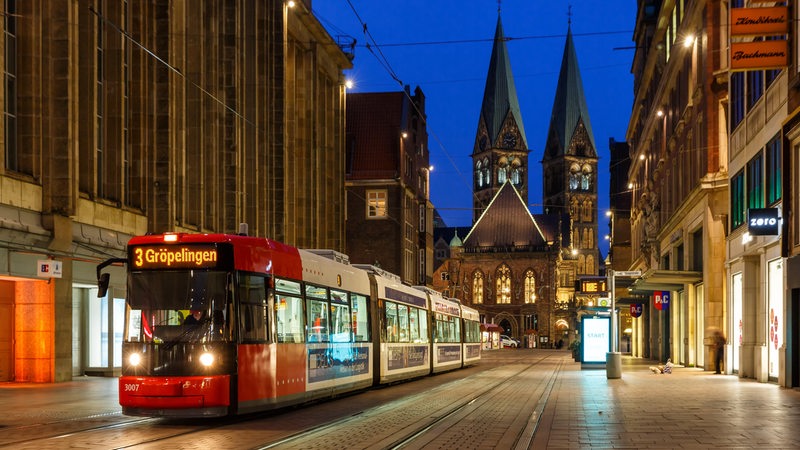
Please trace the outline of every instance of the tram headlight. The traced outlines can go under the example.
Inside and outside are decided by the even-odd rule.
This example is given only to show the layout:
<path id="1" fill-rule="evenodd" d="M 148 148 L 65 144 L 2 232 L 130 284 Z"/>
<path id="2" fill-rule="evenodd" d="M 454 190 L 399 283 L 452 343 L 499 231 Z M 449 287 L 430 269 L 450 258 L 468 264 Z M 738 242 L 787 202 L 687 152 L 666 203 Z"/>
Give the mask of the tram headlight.
<path id="1" fill-rule="evenodd" d="M 131 366 L 138 366 L 141 362 L 141 354 L 139 353 L 131 353 L 129 356 L 128 361 Z"/>
<path id="2" fill-rule="evenodd" d="M 205 352 L 200 355 L 200 356 L 199 360 L 202 365 L 207 367 L 211 366 L 214 362 L 214 358 L 215 359 L 213 354 L 209 352 Z"/>

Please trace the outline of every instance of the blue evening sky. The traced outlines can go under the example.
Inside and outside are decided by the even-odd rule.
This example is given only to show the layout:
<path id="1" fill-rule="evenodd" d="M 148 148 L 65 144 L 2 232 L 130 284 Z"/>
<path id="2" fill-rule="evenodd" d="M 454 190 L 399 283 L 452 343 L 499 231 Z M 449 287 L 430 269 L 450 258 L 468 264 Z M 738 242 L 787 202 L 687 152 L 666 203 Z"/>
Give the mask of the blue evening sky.
<path id="1" fill-rule="evenodd" d="M 313 12 L 334 39 L 341 35 L 356 38 L 354 67 L 344 74 L 355 83 L 351 92 L 379 92 L 400 90 L 403 85 L 420 86 L 425 95 L 431 165 L 435 166 L 431 176 L 431 200 L 448 226 L 471 226 L 472 190 L 471 158 L 497 17 L 497 0 L 312 0 Z M 630 116 L 633 93 L 631 69 L 636 0 L 504 0 L 500 11 L 529 149 L 529 204 L 533 213 L 542 213 L 542 157 L 568 26 L 570 20 L 598 155 L 599 189 L 598 219 L 601 248 L 605 257 L 608 245 L 602 237 L 607 233 L 609 138 L 624 141 Z"/>

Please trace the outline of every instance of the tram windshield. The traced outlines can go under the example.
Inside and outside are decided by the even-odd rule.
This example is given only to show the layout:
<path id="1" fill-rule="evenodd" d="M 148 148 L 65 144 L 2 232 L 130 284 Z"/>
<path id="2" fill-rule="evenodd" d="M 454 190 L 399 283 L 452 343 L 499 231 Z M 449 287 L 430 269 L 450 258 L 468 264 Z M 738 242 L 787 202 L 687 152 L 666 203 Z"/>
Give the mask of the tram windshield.
<path id="1" fill-rule="evenodd" d="M 128 309 L 125 332 L 125 340 L 129 342 L 153 342 L 157 343 L 222 341 L 230 339 L 229 329 L 226 325 L 228 321 L 228 310 L 226 306 L 230 302 L 229 279 L 226 272 L 218 271 L 184 270 L 174 271 L 152 271 L 130 272 L 128 279 Z"/>

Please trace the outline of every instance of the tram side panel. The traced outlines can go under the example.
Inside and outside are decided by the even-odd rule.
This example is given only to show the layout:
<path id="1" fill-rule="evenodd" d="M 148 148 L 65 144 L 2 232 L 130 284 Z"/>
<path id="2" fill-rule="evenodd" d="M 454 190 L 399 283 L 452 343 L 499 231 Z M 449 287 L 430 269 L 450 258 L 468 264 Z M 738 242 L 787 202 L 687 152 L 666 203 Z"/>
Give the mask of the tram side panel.
<path id="1" fill-rule="evenodd" d="M 469 307 L 465 305 L 461 305 L 461 309 L 463 350 L 463 358 L 462 362 L 464 367 L 480 362 L 481 352 L 480 315 L 476 309 Z"/>
<path id="2" fill-rule="evenodd" d="M 373 370 L 374 348 L 371 341 L 371 295 L 370 282 L 367 272 L 350 265 L 341 263 L 317 254 L 301 251 L 303 261 L 306 332 L 306 388 L 310 398 L 321 398 L 368 387 L 373 384 Z"/>
<path id="3" fill-rule="evenodd" d="M 462 367 L 462 352 L 461 309 L 459 303 L 445 298 L 434 291 L 428 291 L 430 298 L 433 315 L 432 327 L 433 335 L 433 351 L 432 372 L 437 373 Z"/>
<path id="4" fill-rule="evenodd" d="M 370 266 L 360 266 L 369 272 L 378 305 L 377 317 L 379 345 L 379 359 L 377 383 L 382 384 L 395 382 L 427 375 L 431 373 L 430 367 L 431 349 L 429 323 L 429 304 L 424 292 L 402 283 L 398 276 Z"/>

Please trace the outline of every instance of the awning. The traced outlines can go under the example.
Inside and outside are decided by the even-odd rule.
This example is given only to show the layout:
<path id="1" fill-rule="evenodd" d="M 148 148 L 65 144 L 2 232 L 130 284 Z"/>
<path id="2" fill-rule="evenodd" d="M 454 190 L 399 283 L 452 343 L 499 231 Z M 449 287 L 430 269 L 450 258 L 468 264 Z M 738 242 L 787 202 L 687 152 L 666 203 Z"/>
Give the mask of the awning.
<path id="1" fill-rule="evenodd" d="M 656 269 L 650 269 L 633 282 L 629 289 L 630 293 L 636 295 L 648 295 L 653 291 L 679 291 L 685 289 L 686 285 L 696 284 L 702 281 L 702 272 L 692 271 L 658 270 Z"/>
<path id="2" fill-rule="evenodd" d="M 499 325 L 487 323 L 481 323 L 480 326 L 481 331 L 494 332 L 504 333 L 502 332 L 506 331 L 501 327 Z"/>

